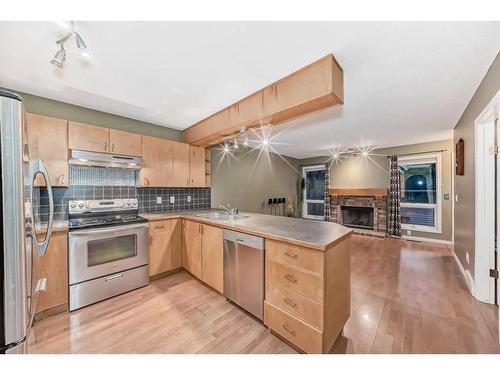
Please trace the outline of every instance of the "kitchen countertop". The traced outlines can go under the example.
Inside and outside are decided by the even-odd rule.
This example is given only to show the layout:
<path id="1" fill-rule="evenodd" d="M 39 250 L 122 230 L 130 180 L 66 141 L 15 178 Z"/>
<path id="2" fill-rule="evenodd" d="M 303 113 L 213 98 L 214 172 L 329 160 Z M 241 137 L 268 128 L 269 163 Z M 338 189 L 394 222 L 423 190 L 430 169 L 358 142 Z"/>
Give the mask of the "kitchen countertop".
<path id="1" fill-rule="evenodd" d="M 353 232 L 351 229 L 335 223 L 329 222 L 285 217 L 253 213 L 241 212 L 240 215 L 249 217 L 232 220 L 221 220 L 199 217 L 196 215 L 223 211 L 216 209 L 209 209 L 207 210 L 181 211 L 175 212 L 153 213 L 143 213 L 141 216 L 151 221 L 175 218 L 182 218 L 241 232 L 311 248 L 324 251 Z"/>

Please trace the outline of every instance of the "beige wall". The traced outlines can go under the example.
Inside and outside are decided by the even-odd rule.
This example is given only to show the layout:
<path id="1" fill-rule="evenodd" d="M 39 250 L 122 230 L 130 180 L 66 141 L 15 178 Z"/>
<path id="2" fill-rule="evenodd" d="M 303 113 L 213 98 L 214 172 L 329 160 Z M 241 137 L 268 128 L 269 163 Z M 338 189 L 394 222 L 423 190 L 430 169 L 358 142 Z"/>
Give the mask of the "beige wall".
<path id="1" fill-rule="evenodd" d="M 454 249 L 457 256 L 463 267 L 467 270 L 474 276 L 475 238 L 475 164 L 474 154 L 475 150 L 474 127 L 474 121 L 494 96 L 500 89 L 500 58 L 498 54 L 483 80 L 461 117 L 456 126 L 454 132 L 454 142 L 456 143 L 461 137 L 465 143 L 465 170 L 463 176 L 455 176 L 454 181 L 454 185 L 455 194 L 458 195 L 458 200 L 455 204 L 455 218 Z M 466 262 L 466 251 L 469 255 L 470 263 Z"/>
<path id="2" fill-rule="evenodd" d="M 400 155 L 425 152 L 430 152 L 440 150 L 447 150 L 441 153 L 441 161 L 442 169 L 441 173 L 442 183 L 442 195 L 448 194 L 449 200 L 443 200 L 442 215 L 442 233 L 435 233 L 421 232 L 412 230 L 412 236 L 448 241 L 452 241 L 452 197 L 453 141 L 450 139 L 441 141 L 379 149 L 371 152 L 371 159 L 366 159 L 355 156 L 345 157 L 340 163 L 332 163 L 330 179 L 330 186 L 333 188 L 388 188 L 389 182 L 389 164 L 387 156 L 393 154 Z M 309 165 L 323 162 L 328 158 L 324 157 L 322 158 L 312 158 L 299 161 L 300 165 Z M 404 230 L 402 234 L 406 234 Z"/>
<path id="3" fill-rule="evenodd" d="M 249 152 L 245 151 L 236 153 L 234 158 L 225 158 L 221 161 L 222 157 L 219 150 L 213 148 L 211 152 L 211 166 L 212 182 L 211 197 L 212 207 L 229 204 L 244 211 L 262 213 L 269 213 L 267 205 L 267 198 L 278 197 L 284 197 L 296 203 L 297 197 L 297 188 L 300 172 L 298 168 L 296 159 L 285 157 L 286 162 L 279 156 L 273 153 L 263 154 L 258 159 L 258 151 Z"/>
<path id="4" fill-rule="evenodd" d="M 66 103 L 45 98 L 24 93 L 18 92 L 18 94 L 22 96 L 25 109 L 28 112 L 58 118 L 87 123 L 130 132 L 162 138 L 174 140 L 181 140 L 181 132 L 178 130 L 145 122 L 94 110 L 87 108 Z"/>

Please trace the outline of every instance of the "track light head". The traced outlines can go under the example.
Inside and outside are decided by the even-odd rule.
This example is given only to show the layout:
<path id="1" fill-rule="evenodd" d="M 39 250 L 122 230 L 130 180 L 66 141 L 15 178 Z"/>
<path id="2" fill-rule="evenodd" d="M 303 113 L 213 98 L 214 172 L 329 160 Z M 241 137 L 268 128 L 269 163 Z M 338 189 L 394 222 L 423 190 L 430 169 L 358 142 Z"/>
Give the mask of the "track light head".
<path id="1" fill-rule="evenodd" d="M 51 63 L 59 68 L 63 68 L 64 61 L 66 60 L 66 51 L 64 48 L 63 44 L 61 42 L 61 49 L 57 51 L 54 57 L 51 61 Z"/>
<path id="2" fill-rule="evenodd" d="M 80 49 L 85 49 L 87 48 L 85 43 L 83 39 L 79 33 L 75 32 L 74 32 L 76 40 L 77 47 Z"/>

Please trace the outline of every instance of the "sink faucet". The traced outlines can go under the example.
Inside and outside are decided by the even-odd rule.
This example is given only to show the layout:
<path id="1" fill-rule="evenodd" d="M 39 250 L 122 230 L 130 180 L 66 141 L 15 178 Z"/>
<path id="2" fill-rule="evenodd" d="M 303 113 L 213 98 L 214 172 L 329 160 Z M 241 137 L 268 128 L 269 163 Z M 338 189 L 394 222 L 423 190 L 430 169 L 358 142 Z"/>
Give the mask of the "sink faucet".
<path id="1" fill-rule="evenodd" d="M 230 208 L 230 206 L 228 203 L 228 207 L 222 206 L 224 205 L 219 205 L 219 208 L 221 208 L 225 210 L 231 215 L 235 216 L 239 214 L 239 209 L 237 208 Z"/>

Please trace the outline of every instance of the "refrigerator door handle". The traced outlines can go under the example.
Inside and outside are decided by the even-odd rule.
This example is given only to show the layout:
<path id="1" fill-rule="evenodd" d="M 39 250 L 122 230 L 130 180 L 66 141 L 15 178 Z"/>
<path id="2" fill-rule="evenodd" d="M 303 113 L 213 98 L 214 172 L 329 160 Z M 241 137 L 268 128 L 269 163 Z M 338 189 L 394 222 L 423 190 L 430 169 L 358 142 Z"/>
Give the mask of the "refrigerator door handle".
<path id="1" fill-rule="evenodd" d="M 35 222 L 35 218 L 32 211 L 32 218 L 33 222 L 32 235 L 35 246 L 37 251 L 40 256 L 44 256 L 47 250 L 49 242 L 51 237 L 53 224 L 54 204 L 53 200 L 52 189 L 48 172 L 42 160 L 38 160 L 34 162 L 32 169 L 32 184 L 31 189 L 33 190 L 34 183 L 38 174 L 42 174 L 46 182 L 46 186 L 49 200 L 49 216 L 47 230 L 46 235 L 44 240 L 40 242 L 38 239 L 36 231 L 37 229 L 37 225 Z M 33 191 L 31 196 L 33 197 Z M 40 227 L 41 230 L 41 224 Z"/>

